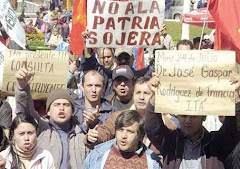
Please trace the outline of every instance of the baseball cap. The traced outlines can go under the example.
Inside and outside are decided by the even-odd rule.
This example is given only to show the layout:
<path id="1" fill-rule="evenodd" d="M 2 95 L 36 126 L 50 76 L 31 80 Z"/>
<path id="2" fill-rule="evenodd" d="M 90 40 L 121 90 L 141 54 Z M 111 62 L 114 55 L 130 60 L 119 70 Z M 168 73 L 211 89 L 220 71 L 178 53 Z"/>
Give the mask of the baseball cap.
<path id="1" fill-rule="evenodd" d="M 209 39 L 210 39 L 210 36 L 208 35 L 204 35 L 204 40 Z"/>
<path id="2" fill-rule="evenodd" d="M 123 65 L 116 67 L 113 71 L 112 78 L 114 81 L 117 77 L 121 76 L 125 77 L 130 80 L 131 79 L 133 79 L 134 75 L 132 69 L 127 65 Z"/>
<path id="3" fill-rule="evenodd" d="M 116 48 L 115 53 L 114 54 L 116 58 L 123 53 L 127 53 L 129 56 L 133 56 L 133 53 L 132 48 Z"/>

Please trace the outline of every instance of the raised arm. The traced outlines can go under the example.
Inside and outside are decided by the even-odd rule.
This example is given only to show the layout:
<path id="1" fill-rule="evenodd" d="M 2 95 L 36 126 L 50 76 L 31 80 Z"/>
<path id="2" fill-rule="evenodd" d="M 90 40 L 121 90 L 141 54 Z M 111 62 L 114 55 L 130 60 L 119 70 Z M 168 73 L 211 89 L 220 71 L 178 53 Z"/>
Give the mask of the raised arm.
<path id="1" fill-rule="evenodd" d="M 167 128 L 164 124 L 161 113 L 154 113 L 155 97 L 155 91 L 158 86 L 160 83 L 159 77 L 154 73 L 153 72 L 153 76 L 151 79 L 148 84 L 150 89 L 154 92 L 152 93 L 154 93 L 149 102 L 146 109 L 145 120 L 145 127 L 144 125 L 145 132 L 147 136 L 153 145 L 160 151 L 163 156 L 166 155 L 169 150 L 175 146 L 175 136 L 177 131 L 173 131 Z"/>
<path id="2" fill-rule="evenodd" d="M 16 113 L 27 113 L 33 116 L 39 123 L 39 129 L 40 131 L 44 130 L 47 126 L 47 124 L 45 121 L 41 120 L 40 116 L 36 110 L 35 110 L 33 102 L 30 91 L 29 81 L 33 75 L 33 74 L 26 69 L 25 68 L 21 68 L 16 74 L 17 81 L 18 83 L 15 90 L 16 104 Z"/>

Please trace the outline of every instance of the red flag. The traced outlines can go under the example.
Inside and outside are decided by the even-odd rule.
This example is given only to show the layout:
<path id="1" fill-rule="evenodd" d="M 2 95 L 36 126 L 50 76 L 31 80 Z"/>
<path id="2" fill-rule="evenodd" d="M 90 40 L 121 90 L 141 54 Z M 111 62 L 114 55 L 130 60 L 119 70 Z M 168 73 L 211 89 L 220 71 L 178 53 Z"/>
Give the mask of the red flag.
<path id="1" fill-rule="evenodd" d="M 81 33 L 86 29 L 87 21 L 87 15 L 86 10 L 87 4 L 87 0 L 75 0 L 74 5 L 73 13 L 72 26 L 71 36 L 70 49 L 71 51 L 79 56 L 81 56 L 85 45 L 83 40 L 81 36 Z"/>
<path id="2" fill-rule="evenodd" d="M 138 48 L 137 55 L 137 70 L 139 70 L 143 68 L 144 68 L 144 48 Z"/>
<path id="3" fill-rule="evenodd" d="M 225 49 L 237 51 L 236 52 L 237 58 L 237 62 L 240 63 L 240 9 L 240 5 L 239 0 L 208 0 L 209 10 L 216 24 L 216 30 L 214 44 L 214 49 L 221 50 L 227 50 Z"/>

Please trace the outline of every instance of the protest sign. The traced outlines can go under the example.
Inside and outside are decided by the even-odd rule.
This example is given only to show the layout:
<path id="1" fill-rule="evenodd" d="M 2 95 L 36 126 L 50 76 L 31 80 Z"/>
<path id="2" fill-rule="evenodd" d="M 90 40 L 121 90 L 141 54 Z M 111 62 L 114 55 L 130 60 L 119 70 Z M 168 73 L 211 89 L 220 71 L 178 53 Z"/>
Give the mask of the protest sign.
<path id="1" fill-rule="evenodd" d="M 5 49 L 7 49 L 5 45 L 0 42 L 0 90 L 2 90 L 3 75 L 3 70 L 4 56 Z"/>
<path id="2" fill-rule="evenodd" d="M 89 38 L 86 42 L 87 47 L 128 47 L 132 46 L 139 47 L 153 46 L 156 48 L 161 46 L 160 31 L 159 31 L 164 19 L 165 4 L 165 0 L 150 0 L 128 1 L 95 0 L 89 0 L 87 6 L 87 27 L 89 31 Z"/>
<path id="3" fill-rule="evenodd" d="M 155 112 L 175 114 L 192 115 L 212 115 L 233 116 L 235 113 L 235 94 L 234 87 L 229 80 L 230 75 L 235 69 L 235 52 L 229 51 L 200 51 L 196 50 L 186 51 L 169 51 L 157 50 L 155 58 L 155 70 L 159 76 L 161 84 L 156 91 Z"/>
<path id="4" fill-rule="evenodd" d="M 1 0 L 0 3 L 0 20 L 3 26 L 7 33 L 11 38 L 11 40 L 15 41 L 18 45 L 25 49 L 26 43 L 26 39 L 25 32 L 18 19 L 8 0 Z"/>
<path id="5" fill-rule="evenodd" d="M 34 74 L 29 82 L 32 95 L 35 99 L 47 98 L 48 94 L 53 90 L 57 88 L 67 88 L 67 78 L 68 66 L 69 54 L 68 52 L 46 51 L 35 51 L 37 52 L 30 51 L 10 50 L 6 50 L 5 53 L 4 63 L 3 82 L 2 94 L 6 96 L 9 95 L 13 95 L 17 83 L 15 75 L 18 70 L 24 67 Z"/>

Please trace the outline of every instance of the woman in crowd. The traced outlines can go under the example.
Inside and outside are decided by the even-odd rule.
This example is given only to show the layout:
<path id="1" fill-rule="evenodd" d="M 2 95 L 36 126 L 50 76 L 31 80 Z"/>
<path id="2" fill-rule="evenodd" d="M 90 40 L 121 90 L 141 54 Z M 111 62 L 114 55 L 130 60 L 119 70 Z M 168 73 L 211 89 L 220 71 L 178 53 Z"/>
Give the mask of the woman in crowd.
<path id="1" fill-rule="evenodd" d="M 61 43 L 62 40 L 63 42 L 63 39 L 61 35 L 60 36 L 59 31 L 57 27 L 54 27 L 52 30 L 50 38 L 48 42 L 47 41 L 48 45 L 50 45 L 51 50 L 55 50 L 57 46 Z"/>
<path id="2" fill-rule="evenodd" d="M 46 150 L 44 150 L 37 146 L 37 130 L 38 124 L 37 122 L 32 116 L 23 114 L 18 114 L 12 122 L 12 123 L 10 127 L 10 137 L 9 135 L 10 144 L 8 148 L 0 153 L 0 154 L 5 160 L 5 168 L 8 169 L 37 169 L 41 168 L 48 169 L 55 169 L 52 155 Z M 0 166 L 1 169 L 4 166 Z"/>

